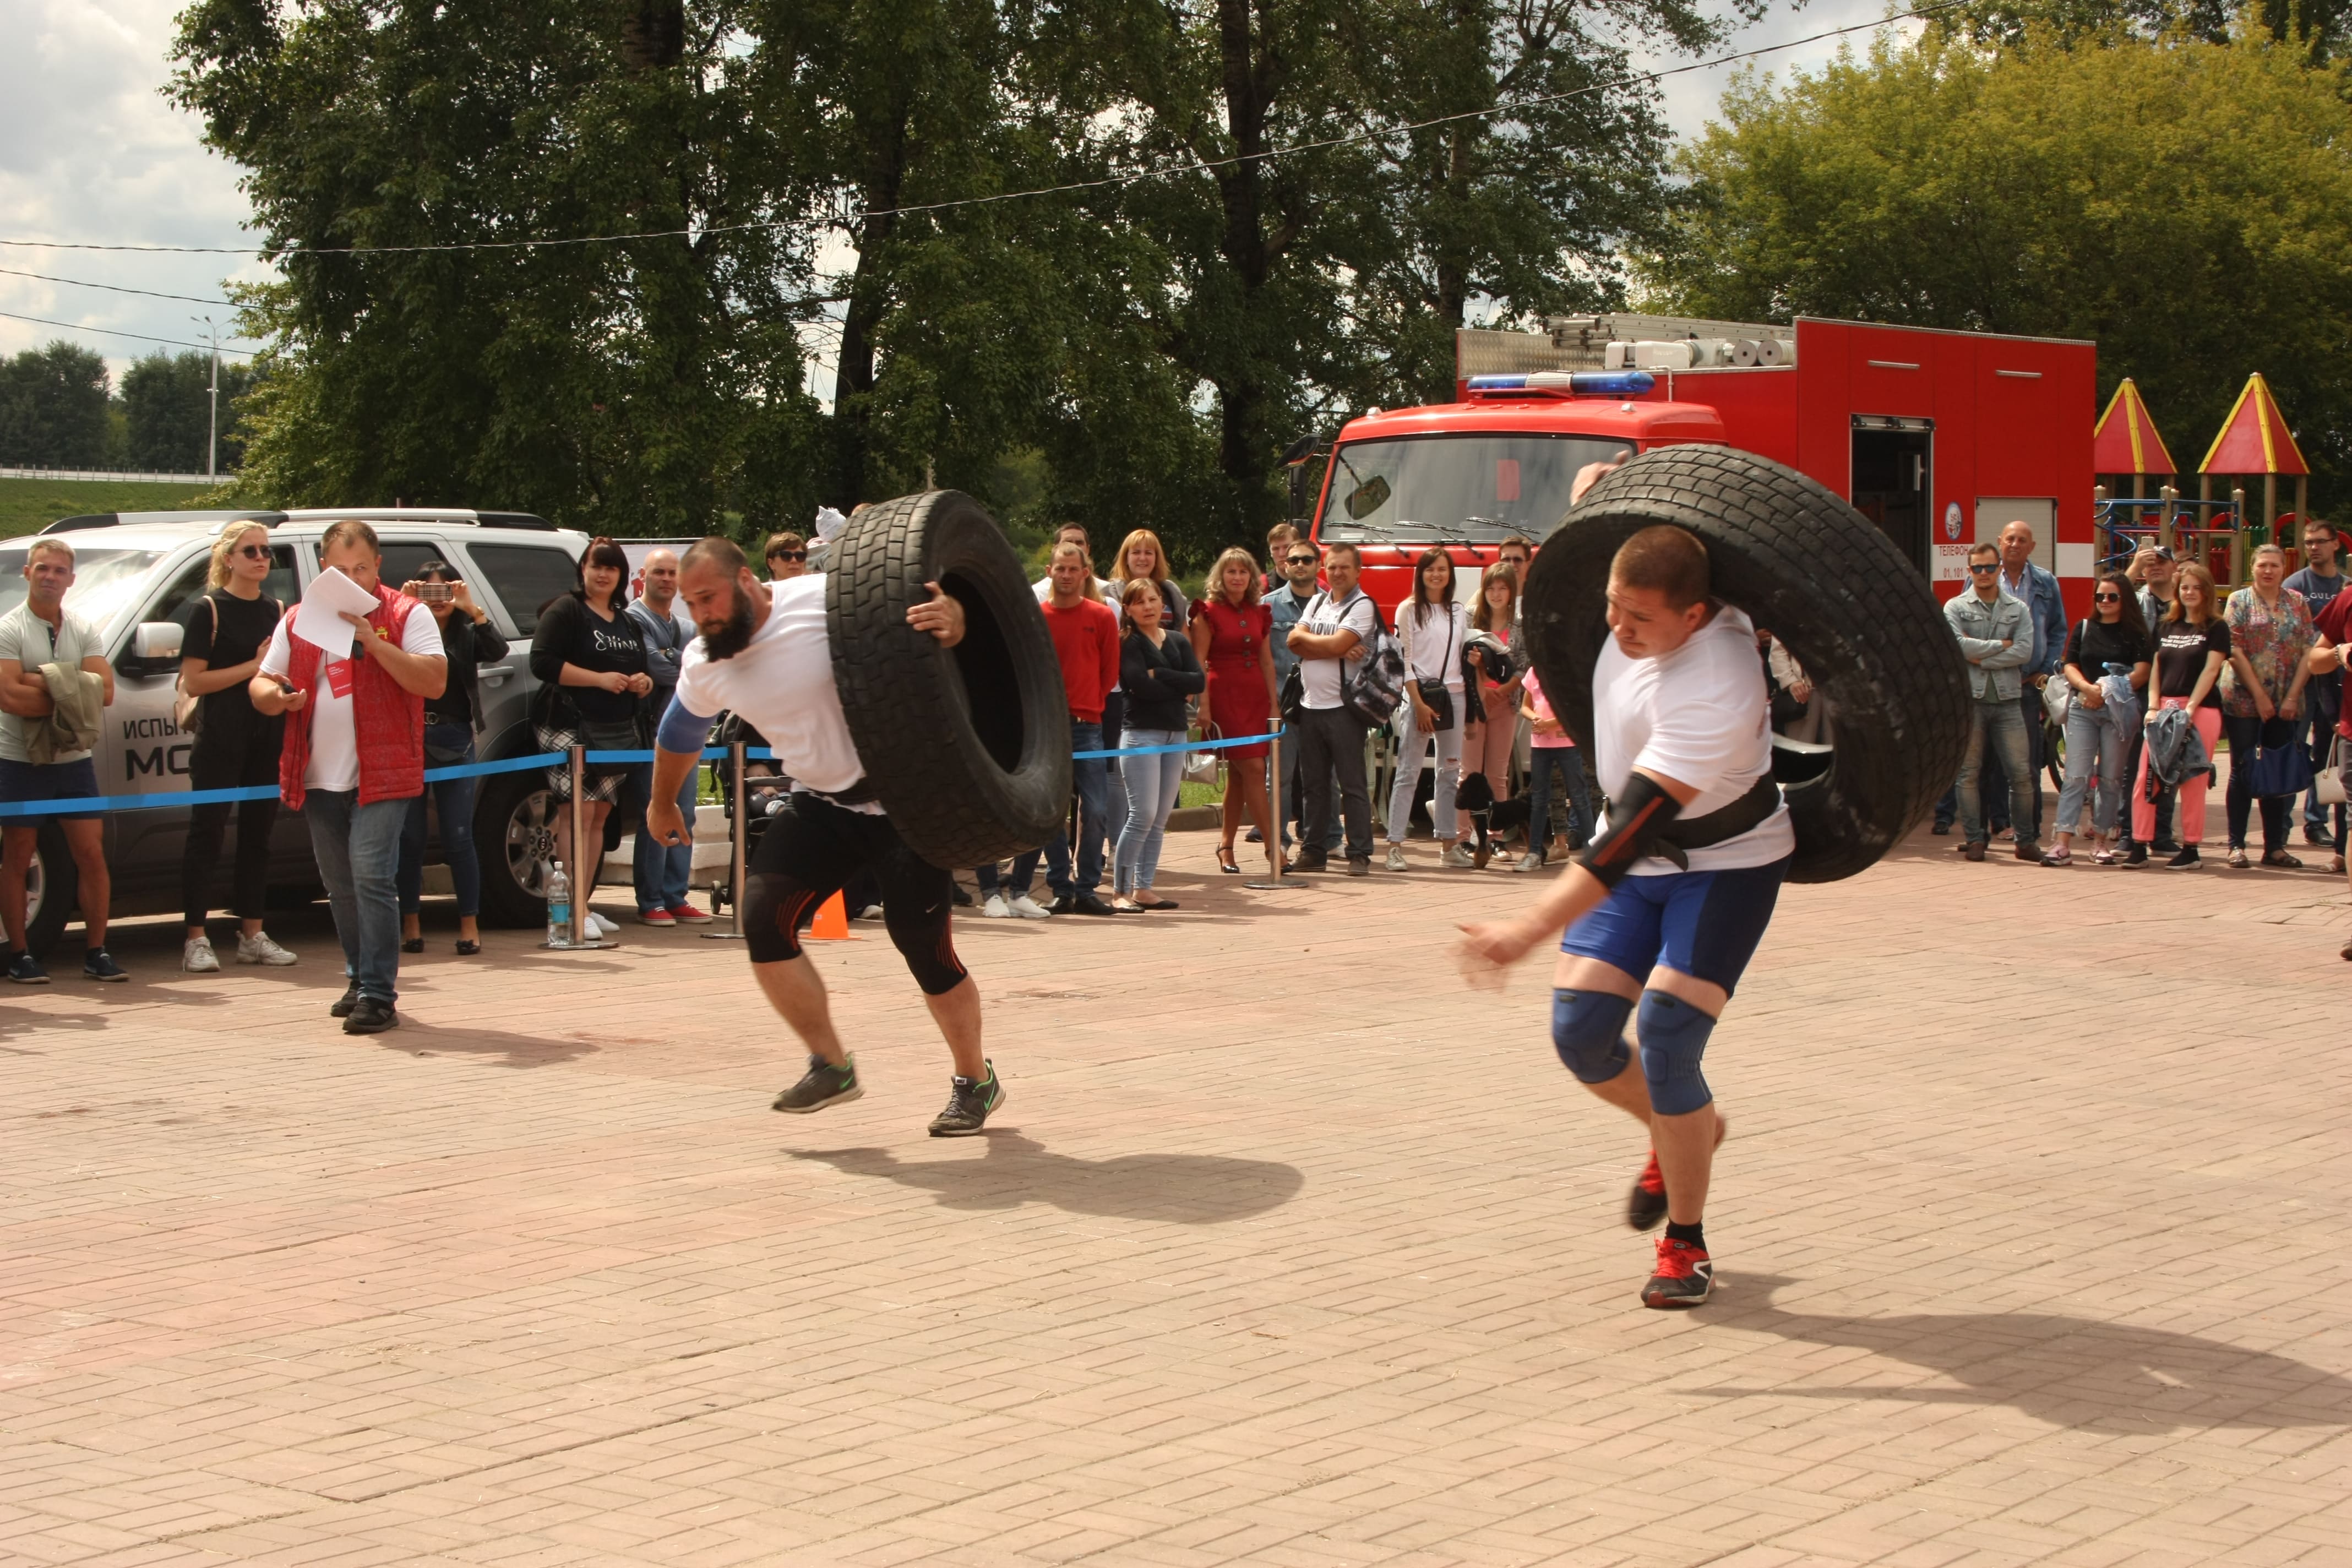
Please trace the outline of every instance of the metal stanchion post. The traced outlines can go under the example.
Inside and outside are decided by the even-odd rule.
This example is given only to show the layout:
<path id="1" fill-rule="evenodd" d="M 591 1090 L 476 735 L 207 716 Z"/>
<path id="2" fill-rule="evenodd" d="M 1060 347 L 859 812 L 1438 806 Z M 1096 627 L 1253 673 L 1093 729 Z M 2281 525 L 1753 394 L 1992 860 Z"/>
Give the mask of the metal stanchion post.
<path id="1" fill-rule="evenodd" d="M 1281 842 L 1284 827 L 1281 797 L 1283 777 L 1281 761 L 1281 720 L 1276 716 L 1269 721 L 1268 794 L 1272 808 L 1273 828 L 1265 844 L 1269 863 L 1265 879 L 1247 881 L 1244 886 L 1255 890 L 1274 890 L 1301 885 L 1284 881 L 1285 866 Z"/>
<path id="2" fill-rule="evenodd" d="M 730 744 L 729 759 L 731 781 L 730 885 L 730 930 L 725 932 L 704 932 L 706 940 L 743 940 L 742 907 L 745 890 L 748 804 L 744 789 L 745 744 L 739 740 Z"/>

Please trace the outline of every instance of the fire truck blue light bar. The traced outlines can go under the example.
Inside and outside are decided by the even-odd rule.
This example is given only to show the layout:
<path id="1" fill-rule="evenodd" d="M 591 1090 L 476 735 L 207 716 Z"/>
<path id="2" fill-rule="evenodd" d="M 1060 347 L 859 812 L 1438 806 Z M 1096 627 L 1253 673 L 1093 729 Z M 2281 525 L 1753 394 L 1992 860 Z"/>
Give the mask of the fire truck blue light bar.
<path id="1" fill-rule="evenodd" d="M 1466 385 L 1471 392 L 1538 391 L 1566 391 L 1574 395 L 1626 397 L 1647 394 L 1656 385 L 1655 376 L 1644 371 L 1590 373 L 1586 372 L 1567 374 L 1539 372 L 1527 374 L 1492 374 L 1469 377 Z"/>

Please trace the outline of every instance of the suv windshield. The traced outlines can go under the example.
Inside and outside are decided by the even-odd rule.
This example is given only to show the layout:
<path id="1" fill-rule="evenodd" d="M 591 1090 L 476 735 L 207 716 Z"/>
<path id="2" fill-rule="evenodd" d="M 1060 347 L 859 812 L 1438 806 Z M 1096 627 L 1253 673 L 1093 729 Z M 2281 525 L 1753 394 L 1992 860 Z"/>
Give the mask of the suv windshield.
<path id="1" fill-rule="evenodd" d="M 65 595 L 65 605 L 102 630 L 127 598 L 134 596 L 145 586 L 150 570 L 163 554 L 163 551 L 75 547 L 75 581 Z M 0 546 L 0 614 L 6 614 L 24 603 L 29 587 L 24 574 L 28 548 L 21 543 Z"/>
<path id="2" fill-rule="evenodd" d="M 1575 476 L 1584 465 L 1631 455 L 1627 443 L 1587 437 L 1533 434 L 1459 434 L 1351 442 L 1334 448 L 1328 499 L 1316 536 L 1322 542 L 1435 542 L 1448 538 L 1492 543 L 1516 532 L 1540 542 L 1566 513 Z"/>

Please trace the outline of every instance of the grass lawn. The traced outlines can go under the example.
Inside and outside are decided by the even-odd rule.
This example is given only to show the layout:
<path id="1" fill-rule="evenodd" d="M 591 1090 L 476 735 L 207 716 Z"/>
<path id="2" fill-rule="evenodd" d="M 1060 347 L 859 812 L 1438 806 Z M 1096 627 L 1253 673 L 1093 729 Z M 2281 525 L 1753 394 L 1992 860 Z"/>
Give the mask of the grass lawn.
<path id="1" fill-rule="evenodd" d="M 0 479 L 0 538 L 36 532 L 59 518 L 88 513 L 194 509 L 202 506 L 207 487 L 131 482 Z"/>

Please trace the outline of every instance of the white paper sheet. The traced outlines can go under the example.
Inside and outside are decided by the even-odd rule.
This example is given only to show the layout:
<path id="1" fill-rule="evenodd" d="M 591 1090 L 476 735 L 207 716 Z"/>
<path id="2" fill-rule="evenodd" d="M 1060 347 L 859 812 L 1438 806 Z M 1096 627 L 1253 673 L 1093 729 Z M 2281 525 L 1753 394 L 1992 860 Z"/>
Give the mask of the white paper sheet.
<path id="1" fill-rule="evenodd" d="M 322 571 L 310 582 L 296 611 L 292 633 L 336 658 L 343 658 L 351 656 L 354 628 L 341 617 L 343 611 L 365 616 L 378 606 L 376 595 L 334 568 Z"/>

